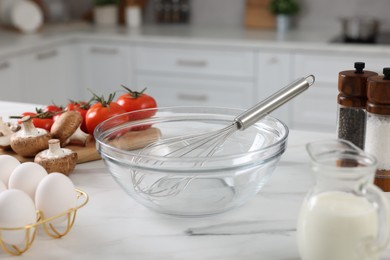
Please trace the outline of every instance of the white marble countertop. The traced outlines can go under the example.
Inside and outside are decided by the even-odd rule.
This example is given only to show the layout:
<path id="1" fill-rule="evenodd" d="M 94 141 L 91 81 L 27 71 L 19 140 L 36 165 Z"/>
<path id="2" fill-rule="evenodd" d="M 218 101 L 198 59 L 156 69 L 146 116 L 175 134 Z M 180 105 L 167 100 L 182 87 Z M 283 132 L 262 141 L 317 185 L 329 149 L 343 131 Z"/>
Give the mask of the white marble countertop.
<path id="1" fill-rule="evenodd" d="M 31 248 L 20 257 L 12 257 L 0 250 L 0 259 L 8 260 L 15 259 L 124 259 L 150 260 L 154 259 L 223 260 L 259 260 L 299 260 L 296 242 L 296 224 L 299 208 L 306 193 L 313 185 L 313 177 L 309 167 L 309 158 L 304 147 L 307 142 L 335 138 L 332 134 L 297 131 L 290 131 L 287 149 L 270 180 L 258 194 L 244 206 L 213 216 L 197 218 L 180 218 L 156 213 L 140 205 L 119 188 L 101 161 L 79 164 L 70 176 L 76 187 L 88 193 L 90 197 L 89 203 L 79 210 L 75 224 L 70 233 L 60 239 L 51 239 L 40 228 Z M 0 110 L 3 117 L 23 111 L 35 106 L 8 102 L 0 102 Z M 388 248 L 381 259 L 390 259 L 390 248 Z"/>
<path id="2" fill-rule="evenodd" d="M 300 51 L 332 51 L 346 53 L 366 53 L 375 55 L 385 55 L 390 54 L 390 45 L 350 44 L 332 43 L 331 40 L 338 36 L 339 32 L 322 30 L 311 31 L 303 30 L 293 30 L 284 35 L 279 35 L 273 30 L 246 29 L 244 28 L 211 28 L 187 26 L 163 26 L 147 25 L 137 29 L 130 29 L 123 27 L 107 27 L 99 28 L 90 24 L 80 23 L 62 25 L 46 25 L 40 32 L 33 34 L 21 34 L 17 32 L 4 30 L 0 31 L 0 57 L 5 57 L 20 54 L 28 53 L 37 49 L 43 49 L 63 43 L 73 41 L 99 41 L 114 42 L 126 44 L 139 44 L 150 43 L 160 44 L 169 43 L 200 46 L 235 47 L 254 49 L 275 49 L 289 51 L 297 50 Z"/>

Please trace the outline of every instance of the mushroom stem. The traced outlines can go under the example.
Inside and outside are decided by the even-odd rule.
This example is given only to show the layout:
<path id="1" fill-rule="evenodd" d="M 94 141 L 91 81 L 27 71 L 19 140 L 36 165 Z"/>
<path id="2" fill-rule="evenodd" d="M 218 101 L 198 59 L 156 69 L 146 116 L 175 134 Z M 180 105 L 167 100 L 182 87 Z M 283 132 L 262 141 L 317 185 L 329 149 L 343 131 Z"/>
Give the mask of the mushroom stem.
<path id="1" fill-rule="evenodd" d="M 34 161 L 35 162 L 41 165 L 46 169 L 48 173 L 55 172 L 59 172 L 67 175 L 74 170 L 78 157 L 76 152 L 66 148 L 61 148 L 60 141 L 59 139 L 49 139 L 48 144 L 49 148 L 39 153 L 35 156 Z"/>
<path id="2" fill-rule="evenodd" d="M 63 156 L 64 155 L 64 151 L 61 149 L 60 145 L 60 141 L 57 139 L 50 139 L 48 142 L 49 147 L 48 151 L 46 155 L 48 158 L 59 157 Z"/>
<path id="3" fill-rule="evenodd" d="M 41 134 L 39 130 L 34 126 L 30 116 L 26 116 L 21 119 L 22 123 L 22 128 L 23 136 L 37 136 Z"/>
<path id="4" fill-rule="evenodd" d="M 85 146 L 89 139 L 90 139 L 90 135 L 86 133 L 81 130 L 80 125 L 76 130 L 69 138 L 67 141 L 67 143 L 71 144 L 75 144 Z"/>
<path id="5" fill-rule="evenodd" d="M 51 131 L 52 137 L 60 140 L 61 147 L 63 147 L 69 143 L 85 146 L 88 140 L 89 135 L 83 132 L 80 128 L 83 118 L 78 112 L 74 111 L 66 111 L 56 120 L 52 126 Z"/>

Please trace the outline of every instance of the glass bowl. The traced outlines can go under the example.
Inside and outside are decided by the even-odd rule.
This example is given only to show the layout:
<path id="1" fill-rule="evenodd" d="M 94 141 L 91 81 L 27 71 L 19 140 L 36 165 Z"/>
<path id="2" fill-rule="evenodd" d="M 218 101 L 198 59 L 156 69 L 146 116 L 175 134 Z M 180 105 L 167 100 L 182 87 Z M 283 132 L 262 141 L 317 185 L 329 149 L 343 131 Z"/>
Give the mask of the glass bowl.
<path id="1" fill-rule="evenodd" d="M 202 216 L 223 212 L 241 205 L 256 195 L 268 180 L 286 147 L 288 132 L 287 126 L 276 118 L 267 116 L 244 131 L 236 130 L 226 138 L 222 135 L 218 137 L 214 136 L 209 140 L 204 136 L 195 141 L 196 145 L 192 147 L 194 151 L 177 153 L 185 144 L 193 142 L 192 136 L 203 134 L 210 135 L 231 124 L 236 116 L 240 114 L 243 110 L 225 108 L 205 107 L 173 107 L 141 110 L 124 114 L 108 119 L 97 126 L 94 133 L 97 149 L 109 171 L 117 182 L 130 196 L 143 205 L 158 212 L 180 216 Z M 163 142 L 152 149 L 149 148 L 153 142 L 177 137 L 181 139 L 173 145 L 168 145 Z M 213 146 L 212 141 L 221 140 L 211 154 L 198 154 L 201 148 Z"/>

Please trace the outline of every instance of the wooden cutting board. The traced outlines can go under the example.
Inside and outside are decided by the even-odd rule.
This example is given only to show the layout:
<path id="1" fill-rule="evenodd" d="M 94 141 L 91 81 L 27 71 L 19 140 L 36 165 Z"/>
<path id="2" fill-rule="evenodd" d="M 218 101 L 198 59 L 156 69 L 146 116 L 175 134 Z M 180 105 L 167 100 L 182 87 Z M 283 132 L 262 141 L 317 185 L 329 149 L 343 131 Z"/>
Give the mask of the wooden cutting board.
<path id="1" fill-rule="evenodd" d="M 78 158 L 77 162 L 78 164 L 97 160 L 101 159 L 96 149 L 95 141 L 94 140 L 90 141 L 89 141 L 85 147 L 79 146 L 70 145 L 65 147 L 74 151 L 78 153 Z M 23 157 L 15 153 L 11 150 L 6 150 L 0 149 L 0 154 L 5 154 L 13 156 L 19 160 L 21 162 L 25 162 L 32 161 L 35 159 L 33 158 L 29 158 Z"/>

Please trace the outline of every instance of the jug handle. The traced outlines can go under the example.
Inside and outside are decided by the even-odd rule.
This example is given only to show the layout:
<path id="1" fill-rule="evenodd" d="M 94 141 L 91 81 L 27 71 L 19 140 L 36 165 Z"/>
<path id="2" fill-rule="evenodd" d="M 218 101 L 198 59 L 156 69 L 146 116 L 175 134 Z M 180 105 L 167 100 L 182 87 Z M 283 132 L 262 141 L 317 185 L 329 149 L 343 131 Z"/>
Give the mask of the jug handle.
<path id="1" fill-rule="evenodd" d="M 365 248 L 373 253 L 377 253 L 385 250 L 390 240 L 390 208 L 388 198 L 384 195 L 383 191 L 373 184 L 370 184 L 366 186 L 367 195 L 370 195 L 371 197 L 377 205 L 378 209 L 378 233 L 376 241 L 372 241 L 368 244 L 365 245 L 370 248 Z"/>

